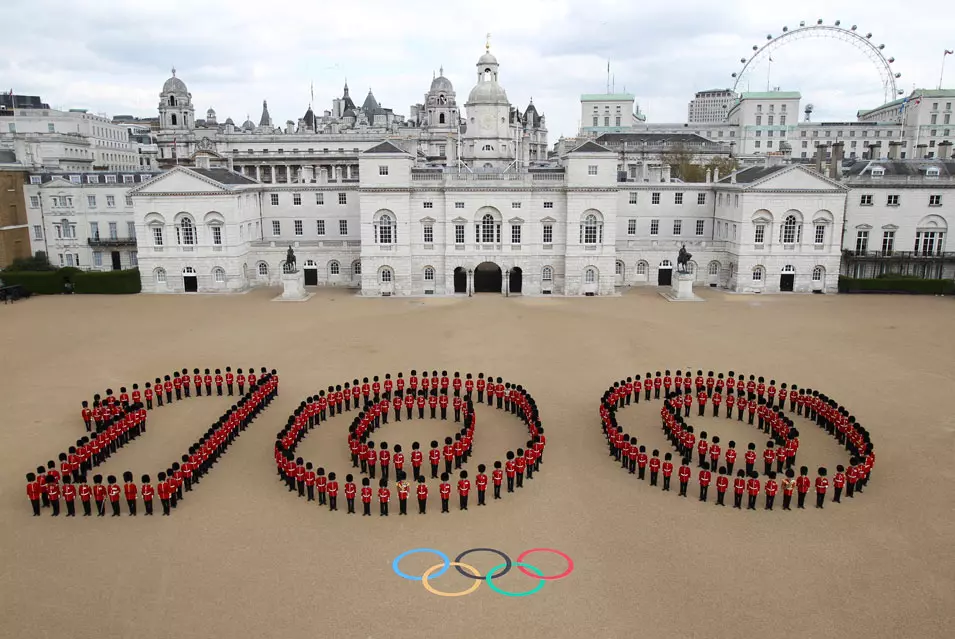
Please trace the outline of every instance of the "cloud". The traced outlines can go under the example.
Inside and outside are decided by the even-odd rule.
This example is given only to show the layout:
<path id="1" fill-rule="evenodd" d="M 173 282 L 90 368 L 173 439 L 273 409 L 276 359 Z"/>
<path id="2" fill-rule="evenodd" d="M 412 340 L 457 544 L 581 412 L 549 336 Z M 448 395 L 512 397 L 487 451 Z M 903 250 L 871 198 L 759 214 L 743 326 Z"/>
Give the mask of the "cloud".
<path id="1" fill-rule="evenodd" d="M 213 106 L 222 120 L 230 116 L 240 123 L 248 112 L 256 122 L 265 98 L 276 123 L 301 117 L 309 101 L 309 85 L 314 83 L 316 110 L 326 110 L 348 77 L 354 100 L 362 101 L 370 86 L 379 102 L 404 115 L 428 88 L 433 73 L 442 63 L 462 105 L 475 80 L 475 64 L 490 30 L 492 49 L 501 62 L 501 80 L 512 102 L 523 108 L 530 99 L 547 115 L 551 138 L 575 134 L 580 116 L 579 94 L 605 91 L 609 59 L 615 90 L 633 92 L 650 122 L 684 122 L 687 103 L 698 90 L 732 86 L 741 59 L 766 42 L 766 34 L 779 35 L 785 22 L 793 29 L 800 20 L 859 21 L 859 32 L 874 32 L 873 42 L 886 44 L 886 54 L 896 56 L 901 89 L 936 86 L 942 50 L 955 46 L 947 21 L 903 21 L 895 4 L 886 0 L 868 0 L 864 11 L 835 16 L 831 1 L 807 0 L 782 18 L 779 6 L 757 0 L 679 0 L 667 4 L 616 0 L 487 0 L 436 10 L 434 3 L 367 0 L 361 4 L 290 2 L 270 7 L 248 0 L 168 0 L 158 3 L 89 0 L 5 0 L 5 53 L 0 72 L 16 93 L 37 94 L 56 107 L 85 107 L 95 112 L 155 115 L 159 92 L 173 64 L 190 89 L 198 114 Z M 884 95 L 877 67 L 860 50 L 834 38 L 793 39 L 773 52 L 773 64 L 756 65 L 741 79 L 741 89 L 763 90 L 767 85 L 802 91 L 803 103 L 815 104 L 814 120 L 852 120 L 857 110 L 881 104 Z M 926 0 L 919 8 L 927 15 L 945 15 L 947 2 Z"/>

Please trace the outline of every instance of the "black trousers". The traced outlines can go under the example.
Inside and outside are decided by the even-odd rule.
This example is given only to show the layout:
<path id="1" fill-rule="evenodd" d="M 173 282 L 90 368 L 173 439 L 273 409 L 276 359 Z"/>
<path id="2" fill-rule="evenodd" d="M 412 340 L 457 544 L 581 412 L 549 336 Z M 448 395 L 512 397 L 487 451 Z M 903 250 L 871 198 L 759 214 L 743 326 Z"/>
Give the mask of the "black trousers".
<path id="1" fill-rule="evenodd" d="M 144 505 L 145 515 L 148 516 L 152 516 L 153 512 L 153 504 L 152 500 L 147 500 L 149 501 L 144 501 Z"/>
<path id="2" fill-rule="evenodd" d="M 109 501 L 112 509 L 112 516 L 116 517 L 120 516 L 120 504 L 118 500 L 116 501 Z"/>
<path id="3" fill-rule="evenodd" d="M 319 489 L 318 494 L 318 501 L 319 505 L 326 505 L 326 501 L 327 491 L 325 490 Z"/>
<path id="4" fill-rule="evenodd" d="M 797 498 L 797 507 L 800 508 L 804 508 L 804 504 L 806 497 L 807 493 L 799 492 Z"/>
<path id="5" fill-rule="evenodd" d="M 686 497 L 688 483 L 681 480 L 680 485 L 679 495 L 683 497 Z"/>
<path id="6" fill-rule="evenodd" d="M 437 409 L 437 407 L 430 407 L 430 415 L 431 419 L 436 419 Z"/>
<path id="7" fill-rule="evenodd" d="M 223 394 L 223 389 L 222 385 L 217 385 L 217 396 L 222 396 Z"/>
<path id="8" fill-rule="evenodd" d="M 328 499 L 328 503 L 330 511 L 337 511 L 337 495 L 329 495 Z"/>
<path id="9" fill-rule="evenodd" d="M 783 498 L 783 509 L 786 510 L 790 510 L 790 507 L 792 496 L 793 495 L 784 493 Z"/>
<path id="10" fill-rule="evenodd" d="M 157 407 L 162 407 L 164 404 L 163 399 L 163 395 L 161 391 L 160 391 L 156 393 L 156 401 Z"/>
<path id="11" fill-rule="evenodd" d="M 493 493 L 493 498 L 496 499 L 501 499 L 501 485 L 499 484 L 494 484 Z"/>
<path id="12" fill-rule="evenodd" d="M 368 467 L 368 473 L 370 478 L 375 479 L 376 477 L 376 471 L 377 465 L 369 460 Z"/>
<path id="13" fill-rule="evenodd" d="M 364 502 L 363 500 L 363 516 L 370 516 L 371 514 L 371 506 L 370 502 Z"/>
<path id="14" fill-rule="evenodd" d="M 234 395 L 234 384 L 227 384 L 228 392 L 229 397 Z"/>
<path id="15" fill-rule="evenodd" d="M 449 500 L 448 498 L 444 498 L 442 497 L 441 501 L 442 505 L 442 509 L 441 511 L 442 513 L 446 513 L 450 512 L 449 509 Z"/>
<path id="16" fill-rule="evenodd" d="M 436 479 L 438 475 L 438 471 L 439 465 L 432 462 L 431 467 L 431 477 L 432 479 Z"/>
<path id="17" fill-rule="evenodd" d="M 638 477 L 641 481 L 645 479 L 645 475 L 646 467 L 644 466 L 638 466 Z"/>
<path id="18" fill-rule="evenodd" d="M 425 411 L 424 407 L 419 407 L 418 410 L 418 418 L 420 419 L 424 419 L 425 415 Z"/>
<path id="19" fill-rule="evenodd" d="M 508 476 L 507 479 L 507 492 L 511 493 L 514 492 L 515 477 Z"/>
<path id="20" fill-rule="evenodd" d="M 739 509 L 741 508 L 742 501 L 742 497 L 743 497 L 742 493 L 734 493 L 734 508 Z"/>
<path id="21" fill-rule="evenodd" d="M 840 503 L 841 498 L 841 494 L 843 489 L 842 487 L 835 487 L 834 490 L 833 502 L 836 503 Z"/>
<path id="22" fill-rule="evenodd" d="M 700 488 L 700 494 L 699 499 L 704 502 L 707 501 L 708 493 L 708 485 L 701 485 Z"/>
<path id="23" fill-rule="evenodd" d="M 767 475 L 771 472 L 772 472 L 772 462 L 766 462 L 764 459 L 764 474 Z"/>
<path id="24" fill-rule="evenodd" d="M 775 495 L 767 495 L 766 498 L 765 505 L 765 509 L 768 510 L 773 510 Z"/>
<path id="25" fill-rule="evenodd" d="M 749 494 L 748 501 L 748 509 L 753 510 L 755 510 L 757 498 L 757 495 Z"/>
<path id="26" fill-rule="evenodd" d="M 347 510 L 347 514 L 355 514 L 355 500 L 352 496 L 352 498 L 346 498 Z"/>
<path id="27" fill-rule="evenodd" d="M 152 410 L 153 406 L 153 400 L 151 399 L 147 399 L 146 402 L 146 406 L 147 410 Z M 88 426 L 87 430 L 90 431 L 90 429 Z"/>
<path id="28" fill-rule="evenodd" d="M 172 402 L 172 392 L 170 391 L 165 391 L 166 399 L 167 404 Z"/>
<path id="29" fill-rule="evenodd" d="M 396 422 L 401 421 L 401 412 L 400 407 L 394 410 L 394 417 Z"/>
<path id="30" fill-rule="evenodd" d="M 390 468 L 388 465 L 382 464 L 380 467 L 381 473 L 381 477 L 386 481 L 388 481 L 389 477 Z"/>
<path id="31" fill-rule="evenodd" d="M 298 494 L 302 498 L 305 494 L 305 485 L 303 479 L 296 479 L 297 488 Z"/>
<path id="32" fill-rule="evenodd" d="M 176 401 L 180 401 L 182 398 L 182 389 L 180 388 L 175 388 Z"/>
<path id="33" fill-rule="evenodd" d="M 468 508 L 468 495 L 462 495 L 464 494 L 460 495 L 460 501 L 459 506 L 461 510 L 467 510 Z"/>
<path id="34" fill-rule="evenodd" d="M 733 409 L 733 405 L 727 405 L 726 408 L 726 412 L 725 416 L 728 420 L 732 418 Z"/>
<path id="35" fill-rule="evenodd" d="M 406 406 L 406 415 L 409 420 L 413 418 L 413 407 L 411 406 Z"/>
<path id="36" fill-rule="evenodd" d="M 314 485 L 308 485 L 307 487 L 306 485 L 307 491 L 307 501 L 314 501 L 314 495 L 315 489 Z"/>
<path id="37" fill-rule="evenodd" d="M 746 474 L 748 478 L 754 470 L 754 464 L 746 463 L 745 466 Z"/>
<path id="38" fill-rule="evenodd" d="M 670 483 L 671 477 L 667 475 L 664 475 L 663 480 L 663 490 L 665 491 L 669 491 L 670 489 Z"/>
<path id="39" fill-rule="evenodd" d="M 453 459 L 447 459 L 446 457 L 445 462 L 445 472 L 449 474 L 449 476 L 452 472 L 453 468 Z"/>
<path id="40" fill-rule="evenodd" d="M 483 403 L 484 401 L 484 391 L 480 390 L 477 391 L 478 403 Z"/>
<path id="41" fill-rule="evenodd" d="M 67 514 L 66 517 L 75 517 L 75 504 L 74 500 L 65 500 Z"/>
<path id="42" fill-rule="evenodd" d="M 485 498 L 486 494 L 486 490 L 479 490 L 477 491 L 478 499 L 478 505 L 482 505 L 480 506 L 486 505 Z"/>
<path id="43" fill-rule="evenodd" d="M 33 516 L 40 516 L 40 507 L 41 509 L 40 503 L 41 503 L 39 499 L 34 499 L 36 500 L 31 499 L 31 504 L 33 511 Z"/>
<path id="44" fill-rule="evenodd" d="M 824 507 L 824 503 L 826 495 L 826 493 L 822 492 L 816 492 L 816 508 L 822 509 Z"/>
<path id="45" fill-rule="evenodd" d="M 136 516 L 137 512 L 137 503 L 135 499 L 131 500 L 127 499 L 127 504 L 130 517 L 131 516 Z"/>
<path id="46" fill-rule="evenodd" d="M 725 498 L 725 491 L 722 492 L 718 491 L 717 494 L 717 499 L 716 504 L 721 506 L 725 506 L 724 500 Z"/>
<path id="47" fill-rule="evenodd" d="M 388 516 L 388 502 L 380 502 L 380 516 Z"/>
<path id="48" fill-rule="evenodd" d="M 207 396 L 211 396 L 212 394 L 212 385 L 210 384 L 206 384 L 205 386 L 206 390 L 206 394 Z"/>
<path id="49" fill-rule="evenodd" d="M 84 516 L 91 516 L 92 508 L 92 502 L 88 500 L 82 502 L 84 512 Z"/>
<path id="50" fill-rule="evenodd" d="M 518 472 L 517 474 L 516 472 L 516 486 L 519 487 L 523 487 L 523 481 L 524 475 L 522 472 Z"/>
<path id="51" fill-rule="evenodd" d="M 427 504 L 427 499 L 420 499 L 419 497 L 418 501 L 419 509 L 419 514 L 426 514 Z"/>

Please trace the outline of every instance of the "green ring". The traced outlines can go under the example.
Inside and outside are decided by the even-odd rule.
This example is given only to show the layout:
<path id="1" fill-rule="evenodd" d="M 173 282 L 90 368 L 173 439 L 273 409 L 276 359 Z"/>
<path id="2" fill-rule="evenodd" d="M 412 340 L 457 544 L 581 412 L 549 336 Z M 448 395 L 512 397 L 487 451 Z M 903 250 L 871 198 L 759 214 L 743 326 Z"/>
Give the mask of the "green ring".
<path id="1" fill-rule="evenodd" d="M 485 580 L 490 588 L 494 591 L 502 595 L 509 597 L 522 597 L 531 595 L 536 593 L 542 589 L 546 582 L 543 578 L 543 574 L 541 570 L 534 566 L 520 562 L 513 562 L 512 566 L 525 568 L 534 572 L 540 579 L 538 585 L 531 590 L 520 592 L 508 592 L 497 587 L 493 582 L 492 576 L 507 565 L 503 562 L 489 570 Z"/>

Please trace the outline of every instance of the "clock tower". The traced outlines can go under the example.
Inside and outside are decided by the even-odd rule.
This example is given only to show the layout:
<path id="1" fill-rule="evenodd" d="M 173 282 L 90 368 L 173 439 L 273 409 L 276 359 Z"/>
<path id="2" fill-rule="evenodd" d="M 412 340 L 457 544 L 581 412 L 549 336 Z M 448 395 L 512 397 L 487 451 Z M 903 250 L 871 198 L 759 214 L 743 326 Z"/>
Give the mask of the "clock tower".
<path id="1" fill-rule="evenodd" d="M 465 105 L 466 111 L 466 129 L 463 136 L 461 154 L 464 161 L 474 170 L 501 171 L 515 160 L 515 141 L 512 137 L 509 120 L 510 104 L 505 91 L 498 82 L 499 65 L 497 59 L 489 51 L 489 44 L 486 44 L 486 51 L 477 62 L 477 83 L 471 91 Z"/>

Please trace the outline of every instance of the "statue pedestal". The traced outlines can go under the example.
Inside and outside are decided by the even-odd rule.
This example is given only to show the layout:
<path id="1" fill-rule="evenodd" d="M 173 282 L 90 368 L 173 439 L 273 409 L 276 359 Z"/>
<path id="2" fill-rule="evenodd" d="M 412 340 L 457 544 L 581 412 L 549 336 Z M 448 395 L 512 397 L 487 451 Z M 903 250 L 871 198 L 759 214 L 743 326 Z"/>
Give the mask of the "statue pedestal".
<path id="1" fill-rule="evenodd" d="M 305 291 L 303 272 L 296 270 L 295 272 L 282 274 L 283 293 L 273 301 L 305 301 L 313 295 Z"/>
<path id="2" fill-rule="evenodd" d="M 671 290 L 662 292 L 661 295 L 669 301 L 678 302 L 698 302 L 704 300 L 693 293 L 693 289 L 694 275 L 690 273 L 680 273 L 678 272 L 673 274 L 671 282 Z"/>

